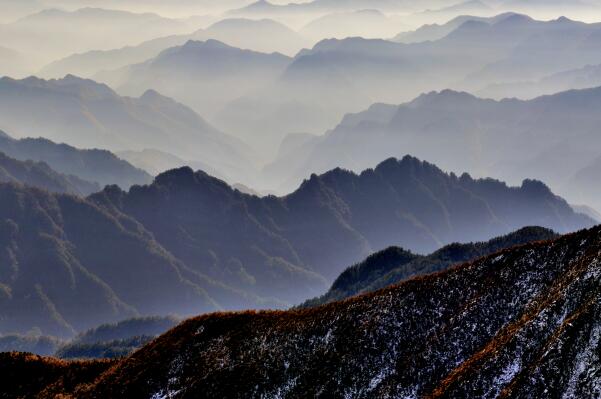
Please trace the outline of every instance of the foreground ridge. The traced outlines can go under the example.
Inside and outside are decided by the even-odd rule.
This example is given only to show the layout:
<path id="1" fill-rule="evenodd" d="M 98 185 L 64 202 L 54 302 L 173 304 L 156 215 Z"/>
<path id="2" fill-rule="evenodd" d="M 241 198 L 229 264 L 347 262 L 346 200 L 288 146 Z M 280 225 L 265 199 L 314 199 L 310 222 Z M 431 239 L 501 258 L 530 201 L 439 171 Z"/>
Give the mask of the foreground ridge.
<path id="1" fill-rule="evenodd" d="M 555 239 L 514 247 L 440 273 L 414 278 L 399 285 L 339 302 L 305 310 L 266 312 L 217 313 L 190 319 L 132 355 L 115 364 L 90 384 L 83 383 L 68 392 L 79 398 L 114 397 L 144 398 L 253 397 L 420 397 L 443 398 L 472 397 L 599 397 L 601 390 L 600 336 L 601 294 L 600 286 L 601 226 Z"/>

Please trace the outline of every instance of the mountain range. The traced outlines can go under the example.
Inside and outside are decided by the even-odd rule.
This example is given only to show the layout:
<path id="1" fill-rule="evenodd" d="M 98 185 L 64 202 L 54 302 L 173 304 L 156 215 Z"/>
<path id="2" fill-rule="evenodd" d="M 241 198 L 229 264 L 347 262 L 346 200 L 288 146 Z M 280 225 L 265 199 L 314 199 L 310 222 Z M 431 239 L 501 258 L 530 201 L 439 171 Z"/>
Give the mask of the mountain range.
<path id="1" fill-rule="evenodd" d="M 68 195 L 51 194 L 46 191 L 12 184 L 1 184 L 0 188 L 2 201 L 1 220 L 2 263 L 6 265 L 0 277 L 2 333 L 26 333 L 34 328 L 46 335 L 66 337 L 95 326 L 102 322 L 113 322 L 137 315 L 167 314 L 177 312 L 187 314 L 224 308 L 243 308 L 247 306 L 260 306 L 260 301 L 212 280 L 197 272 L 191 271 L 156 242 L 152 235 L 133 219 L 124 215 L 115 216 L 88 200 Z"/>
<path id="2" fill-rule="evenodd" d="M 150 183 L 152 178 L 149 174 L 135 167 L 106 150 L 83 150 L 64 144 L 58 144 L 43 138 L 31 138 L 15 139 L 0 130 L 0 151 L 12 158 L 22 161 L 32 161 L 44 163 L 57 172 L 70 176 L 76 176 L 81 179 L 94 183 L 81 190 L 64 192 L 78 193 L 87 195 L 97 191 L 106 185 L 116 184 L 125 189 L 135 184 L 143 184 Z M 49 188 L 45 185 L 30 183 L 30 185 Z"/>
<path id="3" fill-rule="evenodd" d="M 594 228 L 552 240 L 528 244 L 501 251 L 443 272 L 416 278 L 373 293 L 311 309 L 282 312 L 219 313 L 191 318 L 125 359 L 108 362 L 64 363 L 51 359 L 16 353 L 2 355 L 2 372 L 9 380 L 6 390 L 12 396 L 70 394 L 82 398 L 109 397 L 174 397 L 232 397 L 244 391 L 254 396 L 403 397 L 455 398 L 460 397 L 599 397 L 599 328 L 601 230 Z"/>
<path id="4" fill-rule="evenodd" d="M 539 96 L 552 94 L 573 89 L 595 88 L 601 85 L 601 65 L 588 65 L 581 68 L 574 69 L 556 73 L 535 81 L 525 81 L 510 83 L 505 83 L 491 84 L 476 93 L 480 96 L 498 99 L 510 97 L 514 97 L 522 99 L 531 99 Z"/>
<path id="5" fill-rule="evenodd" d="M 61 193 L 67 193 L 77 195 L 87 195 L 99 190 L 100 186 L 94 183 L 83 180 L 75 176 L 69 175 L 65 175 L 58 173 L 52 169 L 45 163 L 41 162 L 27 161 L 21 161 L 11 158 L 0 152 L 0 182 L 4 183 L 9 182 L 20 183 L 26 185 L 39 187 L 52 192 Z"/>
<path id="6" fill-rule="evenodd" d="M 245 181 L 253 166 L 247 156 L 250 152 L 245 144 L 213 127 L 189 108 L 150 89 L 138 98 L 120 96 L 107 86 L 93 81 L 68 75 L 61 80 L 44 80 L 32 77 L 22 80 L 0 79 L 0 126 L 15 137 L 43 137 L 58 142 L 65 142 L 80 148 L 97 148 L 117 151 L 159 148 L 186 159 L 200 159 L 226 176 L 238 181 Z"/>
<path id="7" fill-rule="evenodd" d="M 523 15 L 507 13 L 495 17 L 483 19 L 466 18 L 448 34 L 436 40 L 416 43 L 399 43 L 378 39 L 351 38 L 322 40 L 310 49 L 300 51 L 289 64 L 281 75 L 276 76 L 260 90 L 247 93 L 226 105 L 213 121 L 226 130 L 253 137 L 269 135 L 272 148 L 288 133 L 306 133 L 319 134 L 333 127 L 346 113 L 359 111 L 380 102 L 397 104 L 408 101 L 426 92 L 451 88 L 476 92 L 492 84 L 518 82 L 527 79 L 541 79 L 548 75 L 601 62 L 594 38 L 600 33 L 599 24 L 586 24 L 564 18 L 551 21 L 538 21 Z"/>
<path id="8" fill-rule="evenodd" d="M 217 22 L 205 29 L 200 29 L 190 34 L 182 35 L 171 35 L 146 41 L 137 45 L 108 50 L 95 50 L 79 54 L 74 54 L 59 60 L 54 61 L 40 70 L 40 76 L 52 78 L 57 78 L 69 74 L 90 78 L 97 76 L 109 76 L 106 72 L 115 70 L 143 62 L 158 56 L 161 52 L 169 48 L 183 45 L 190 40 L 197 41 L 217 40 L 238 48 L 268 53 L 276 52 L 293 55 L 302 48 L 311 45 L 310 41 L 279 22 L 267 19 L 255 20 L 239 18 L 229 18 Z"/>
<path id="9" fill-rule="evenodd" d="M 510 85 L 526 80 L 535 81 L 559 73 L 601 63 L 596 38 L 601 33 L 601 25 L 584 23 L 562 18 L 543 22 L 517 13 L 505 13 L 488 18 L 463 16 L 441 26 L 428 26 L 390 40 L 358 38 L 327 39 L 299 52 L 293 57 L 265 51 L 282 47 L 274 44 L 274 37 L 297 48 L 304 44 L 302 36 L 276 22 L 267 20 L 227 19 L 190 35 L 165 37 L 136 47 L 74 56 L 50 66 L 45 72 L 55 75 L 71 67 L 91 75 L 95 68 L 117 68 L 92 74 L 94 79 L 106 83 L 122 95 L 138 97 L 151 88 L 190 107 L 221 129 L 247 142 L 263 160 L 272 157 L 283 138 L 288 134 L 304 133 L 319 134 L 335 126 L 346 113 L 359 111 L 379 102 L 397 104 L 408 101 L 425 92 L 450 88 L 475 92 L 489 89 L 489 85 Z M 155 147 L 185 159 L 195 159 L 165 148 Z M 381 15 L 371 11 L 356 12 L 352 15 Z M 349 22 L 349 17 L 342 16 L 342 21 Z"/>
<path id="10" fill-rule="evenodd" d="M 601 96 L 601 88 L 568 91 L 527 101 L 508 99 L 497 101 L 479 98 L 466 93 L 447 90 L 425 94 L 408 103 L 397 105 L 377 104 L 362 112 L 346 116 L 337 127 L 322 136 L 303 141 L 299 147 L 290 150 L 265 170 L 267 177 L 284 183 L 284 190 L 294 186 L 308 173 L 319 173 L 337 166 L 359 171 L 380 159 L 404 151 L 428 159 L 435 159 L 444 169 L 454 171 L 469 171 L 479 176 L 492 176 L 517 183 L 525 176 L 543 180 L 571 202 L 600 207 L 599 198 L 594 195 L 587 195 L 586 185 L 595 186 L 592 180 L 579 180 L 580 190 L 565 189 L 572 176 L 591 164 L 598 156 L 599 141 L 596 131 L 599 121 L 597 109 Z"/>
<path id="11" fill-rule="evenodd" d="M 41 66 L 56 59 L 91 49 L 106 50 L 127 45 L 134 45 L 146 40 L 169 35 L 190 33 L 200 27 L 197 18 L 171 19 L 148 13 L 133 13 L 125 11 L 86 7 L 71 11 L 53 8 L 45 9 L 12 22 L 0 25 L 0 45 L 7 45 L 8 43 L 26 56 L 31 65 Z"/>
<path id="12" fill-rule="evenodd" d="M 182 168 L 160 174 L 149 186 L 133 186 L 128 192 L 112 185 L 86 199 L 10 184 L 0 185 L 2 201 L 0 237 L 7 266 L 0 277 L 2 333 L 25 333 L 36 327 L 45 335 L 67 337 L 96 325 L 138 315 L 175 314 L 187 315 L 221 309 L 270 308 L 287 306 L 324 292 L 328 285 L 347 265 L 356 263 L 375 251 L 395 244 L 416 252 L 430 252 L 449 242 L 468 242 L 507 233 L 527 225 L 550 227 L 559 232 L 571 231 L 594 224 L 593 220 L 574 212 L 566 202 L 554 195 L 541 182 L 525 181 L 522 186 L 513 188 L 495 180 L 474 180 L 467 175 L 458 176 L 446 174 L 431 164 L 407 157 L 400 161 L 391 159 L 359 175 L 339 169 L 306 180 L 297 191 L 285 197 L 258 197 L 243 193 L 204 173 Z"/>
<path id="13" fill-rule="evenodd" d="M 115 71 L 99 74 L 97 78 L 117 88 L 119 92 L 129 95 L 139 95 L 149 89 L 154 89 L 188 105 L 204 115 L 212 115 L 218 111 L 227 103 L 253 90 L 259 89 L 281 73 L 290 61 L 289 57 L 276 53 L 269 54 L 236 48 L 216 40 L 189 41 L 182 45 L 166 49 L 157 56 L 144 62 Z"/>

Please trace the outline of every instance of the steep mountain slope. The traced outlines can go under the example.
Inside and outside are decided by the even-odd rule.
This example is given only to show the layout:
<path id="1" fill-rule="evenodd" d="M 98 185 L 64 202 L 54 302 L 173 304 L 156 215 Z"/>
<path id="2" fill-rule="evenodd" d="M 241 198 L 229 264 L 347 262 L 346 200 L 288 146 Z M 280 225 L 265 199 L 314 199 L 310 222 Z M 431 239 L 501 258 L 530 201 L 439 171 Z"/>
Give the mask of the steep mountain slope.
<path id="1" fill-rule="evenodd" d="M 22 161 L 31 160 L 46 163 L 53 169 L 64 174 L 77 176 L 82 179 L 97 183 L 101 186 L 116 184 L 125 189 L 132 185 L 149 183 L 152 179 L 150 175 L 126 162 L 108 151 L 102 150 L 83 150 L 64 144 L 57 144 L 49 140 L 41 138 L 26 138 L 17 140 L 0 131 L 0 150 L 9 156 Z M 89 188 L 83 192 L 87 194 L 92 193 Z M 99 192 L 100 187 L 92 189 Z"/>
<path id="2" fill-rule="evenodd" d="M 236 191 L 224 183 L 203 173 L 183 168 L 159 175 L 151 186 L 134 187 L 128 192 L 111 188 L 91 197 L 100 205 L 112 211 L 116 209 L 134 218 L 147 228 L 163 246 L 189 266 L 219 279 L 229 275 L 230 284 L 238 283 L 241 288 L 267 292 L 289 301 L 302 300 L 318 281 L 313 274 L 333 280 L 347 265 L 356 263 L 375 251 L 397 244 L 416 252 L 431 252 L 450 242 L 467 242 L 486 239 L 513 231 L 523 226 L 538 225 L 564 232 L 592 225 L 592 220 L 574 213 L 567 203 L 554 195 L 540 182 L 525 181 L 521 187 L 509 187 L 495 180 L 475 180 L 466 175 L 460 177 L 446 174 L 435 166 L 410 157 L 400 160 L 390 159 L 359 175 L 339 169 L 306 180 L 299 189 L 285 197 L 256 197 Z"/>
<path id="3" fill-rule="evenodd" d="M 14 182 L 37 187 L 53 192 L 60 193 L 66 193 L 78 195 L 88 195 L 101 189 L 100 186 L 94 183 L 86 181 L 71 175 L 64 175 L 57 172 L 50 168 L 46 163 L 29 161 L 21 161 L 11 158 L 0 151 L 0 182 L 4 183 L 9 182 Z"/>
<path id="4" fill-rule="evenodd" d="M 598 397 L 601 393 L 598 376 L 601 371 L 599 324 L 601 296 L 600 283 L 601 229 L 597 227 L 551 241 L 515 247 L 440 273 L 417 278 L 375 293 L 303 311 L 216 314 L 190 319 L 124 360 L 96 371 L 97 380 L 88 385 L 89 378 L 73 376 L 60 369 L 36 386 L 19 386 L 23 373 L 37 368 L 53 370 L 51 360 L 31 360 L 15 354 L 4 360 L 11 370 L 19 370 L 9 388 L 13 392 L 34 394 L 45 388 L 52 392 L 70 393 L 79 398 L 112 397 L 146 398 L 151 397 L 191 398 L 236 397 L 241 391 L 252 397 L 414 397 L 453 398 L 466 397 Z M 54 381 L 69 376 L 77 382 L 72 385 L 58 384 Z M 89 365 L 72 364 L 73 370 L 83 374 Z"/>
<path id="5" fill-rule="evenodd" d="M 395 244 L 419 252 L 430 252 L 449 242 L 482 240 L 510 232 L 526 225 L 541 225 L 565 232 L 592 225 L 591 219 L 573 212 L 567 203 L 554 195 L 540 182 L 525 181 L 521 187 L 511 188 L 500 182 L 446 174 L 434 166 L 407 156 L 401 161 L 391 159 L 359 175 L 338 169 L 320 176 L 314 175 L 295 192 L 285 197 L 258 197 L 242 193 L 203 172 L 183 168 L 160 174 L 150 186 L 133 186 L 127 193 L 116 186 L 108 186 L 101 192 L 84 199 L 42 191 L 12 184 L 0 184 L 0 254 L 6 267 L 0 270 L 0 314 L 2 333 L 25 333 L 37 326 L 43 334 L 66 337 L 104 322 L 113 322 L 130 316 L 165 314 L 191 314 L 221 309 L 280 308 L 323 293 L 329 284 L 346 266 L 360 261 L 375 251 Z"/>
<path id="6" fill-rule="evenodd" d="M 337 127 L 323 136 L 304 143 L 302 151 L 293 151 L 294 157 L 287 156 L 267 168 L 272 179 L 286 182 L 284 189 L 294 187 L 307 173 L 324 171 L 339 166 L 355 170 L 361 170 L 380 159 L 403 152 L 427 159 L 436 159 L 438 164 L 449 171 L 467 171 L 478 176 L 494 176 L 510 182 L 518 182 L 527 176 L 545 181 L 558 193 L 574 203 L 584 203 L 596 207 L 600 205 L 598 196 L 570 197 L 571 192 L 563 189 L 565 183 L 578 171 L 592 163 L 599 155 L 599 135 L 595 133 L 600 122 L 597 110 L 601 99 L 601 88 L 564 92 L 527 101 L 511 99 L 496 101 L 478 98 L 465 93 L 446 90 L 423 95 L 410 102 L 396 106 L 378 104 L 360 113 L 345 117 Z"/>
<path id="7" fill-rule="evenodd" d="M 204 41 L 189 41 L 182 45 L 166 49 L 157 56 L 140 64 L 129 66 L 116 71 L 99 74 L 97 78 L 117 88 L 120 93 L 137 96 L 149 89 L 154 89 L 188 105 L 197 111 L 209 117 L 219 110 L 225 103 L 245 94 L 250 91 L 261 87 L 279 75 L 290 62 L 290 58 L 278 53 L 269 54 L 236 48 L 213 39 Z"/>
<path id="8" fill-rule="evenodd" d="M 188 314 L 224 308 L 245 308 L 254 303 L 260 306 L 257 299 L 211 280 L 199 273 L 190 271 L 156 242 L 150 233 L 134 220 L 124 215 L 113 216 L 87 200 L 67 195 L 54 195 L 42 190 L 11 184 L 0 184 L 0 241 L 3 267 L 0 271 L 0 311 L 2 332 L 27 332 L 36 326 L 43 334 L 66 337 L 104 322 L 117 321 L 131 316 L 175 313 Z"/>
<path id="9" fill-rule="evenodd" d="M 463 244 L 456 243 L 448 245 L 427 256 L 420 256 L 396 247 L 391 247 L 385 250 L 375 253 L 362 262 L 348 268 L 336 279 L 328 292 L 321 296 L 304 302 L 301 307 L 315 306 L 344 299 L 362 293 L 372 292 L 377 290 L 413 277 L 446 270 L 455 264 L 461 263 L 497 252 L 503 249 L 535 241 L 547 240 L 558 237 L 552 230 L 536 227 L 527 227 L 505 236 L 499 237 L 487 242 Z"/>
<path id="10" fill-rule="evenodd" d="M 187 159 L 199 159 L 227 175 L 236 175 L 238 182 L 253 168 L 245 155 L 248 151 L 244 144 L 216 129 L 187 107 L 153 91 L 148 91 L 138 98 L 121 97 L 107 86 L 69 75 L 59 80 L 43 80 L 32 77 L 22 80 L 14 80 L 6 78 L 0 80 L 0 120 L 4 129 L 17 137 L 44 137 L 57 142 L 66 142 L 80 148 L 102 148 L 116 151 L 123 150 L 141 150 L 145 148 L 159 148 Z"/>

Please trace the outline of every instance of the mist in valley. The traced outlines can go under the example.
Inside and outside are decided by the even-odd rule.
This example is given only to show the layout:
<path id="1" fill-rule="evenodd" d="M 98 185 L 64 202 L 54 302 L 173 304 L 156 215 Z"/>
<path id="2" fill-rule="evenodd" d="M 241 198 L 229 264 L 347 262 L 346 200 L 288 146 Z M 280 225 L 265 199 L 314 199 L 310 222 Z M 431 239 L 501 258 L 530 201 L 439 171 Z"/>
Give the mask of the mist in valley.
<path id="1" fill-rule="evenodd" d="M 0 0 L 0 347 L 68 357 L 123 357 L 190 315 L 228 310 L 287 309 L 315 297 L 315 304 L 367 292 L 372 283 L 381 288 L 427 272 L 443 272 L 452 265 L 532 241 L 550 239 L 601 223 L 601 112 L 601 0 L 422 0 L 47 0 Z M 362 271 L 374 262 L 375 271 Z"/>

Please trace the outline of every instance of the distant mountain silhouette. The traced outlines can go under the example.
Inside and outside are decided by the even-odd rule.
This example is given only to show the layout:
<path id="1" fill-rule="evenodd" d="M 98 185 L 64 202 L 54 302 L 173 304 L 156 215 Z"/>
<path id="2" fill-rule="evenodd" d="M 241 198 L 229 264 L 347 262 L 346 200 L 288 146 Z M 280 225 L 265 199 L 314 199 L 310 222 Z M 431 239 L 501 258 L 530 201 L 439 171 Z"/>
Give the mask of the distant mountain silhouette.
<path id="1" fill-rule="evenodd" d="M 37 326 L 44 335 L 67 337 L 104 322 L 114 322 L 130 316 L 179 313 L 185 315 L 221 309 L 283 307 L 323 293 L 331 281 L 350 264 L 358 262 L 374 252 L 395 245 L 420 253 L 432 252 L 446 243 L 477 241 L 508 233 L 526 225 L 541 225 L 563 233 L 592 225 L 592 219 L 574 212 L 566 202 L 554 195 L 540 182 L 526 181 L 519 187 L 509 187 L 500 182 L 446 174 L 435 166 L 406 156 L 402 161 L 390 159 L 359 175 L 339 169 L 306 180 L 297 191 L 285 197 L 261 197 L 245 194 L 204 173 L 185 168 L 175 169 L 157 176 L 150 186 L 133 186 L 128 192 L 111 185 L 86 199 L 50 193 L 20 185 L 0 183 L 0 254 L 6 267 L 0 271 L 0 293 L 4 298 L 0 311 L 3 333 L 25 333 Z"/>
<path id="2" fill-rule="evenodd" d="M 198 28 L 195 18 L 183 19 L 169 19 L 150 13 L 134 13 L 125 11 L 86 7 L 71 11 L 59 9 L 46 9 L 24 17 L 10 23 L 0 25 L 0 45 L 11 43 L 10 47 L 30 55 L 40 66 L 53 60 L 92 49 L 106 50 L 127 45 L 132 45 L 155 38 L 175 34 L 190 33 Z"/>
<path id="3" fill-rule="evenodd" d="M 522 99 L 531 99 L 543 95 L 552 94 L 572 89 L 580 89 L 597 87 L 601 85 L 601 65 L 589 65 L 584 67 L 561 72 L 548 76 L 536 81 L 526 81 L 507 83 L 492 84 L 478 91 L 479 96 L 498 99 L 510 97 L 516 97 Z"/>
<path id="4" fill-rule="evenodd" d="M 470 15 L 462 15 L 454 18 L 443 24 L 426 24 L 415 30 L 411 31 L 402 32 L 396 35 L 392 40 L 393 41 L 404 43 L 415 43 L 438 40 L 443 38 L 468 21 L 484 22 L 491 24 L 503 19 L 514 14 L 512 13 L 508 13 L 506 14 L 501 14 L 494 17 L 482 17 Z"/>
<path id="5" fill-rule="evenodd" d="M 195 41 L 218 40 L 232 46 L 266 53 L 279 52 L 292 55 L 302 48 L 311 45 L 312 43 L 281 23 L 267 19 L 255 20 L 239 18 L 232 18 L 219 21 L 204 29 L 200 29 L 190 34 L 182 35 L 172 35 L 146 41 L 138 45 L 103 51 L 97 50 L 71 55 L 48 65 L 40 72 L 41 76 L 54 78 L 63 76 L 68 73 L 91 78 L 101 72 L 112 71 L 134 64 L 138 64 L 158 56 L 163 51 L 171 47 L 180 46 L 191 40 Z M 111 76 L 103 73 L 99 76 Z"/>
<path id="6" fill-rule="evenodd" d="M 320 17 L 312 21 L 306 25 L 299 31 L 302 35 L 319 40 L 326 38 L 341 38 L 357 36 L 368 38 L 375 38 L 390 37 L 399 31 L 400 23 L 396 20 L 388 17 L 380 11 L 376 9 L 365 9 L 361 10 L 337 13 L 331 13 Z"/>
<path id="7" fill-rule="evenodd" d="M 536 79 L 568 69 L 601 63 L 601 54 L 593 37 L 601 31 L 601 25 L 581 23 L 564 19 L 549 21 L 538 21 L 524 15 L 507 13 L 491 18 L 461 18 L 444 37 L 435 33 L 436 40 L 421 42 L 399 43 L 378 39 L 351 38 L 322 40 L 310 49 L 300 51 L 281 75 L 276 77 L 261 90 L 247 93 L 226 105 L 214 121 L 229 131 L 242 132 L 248 137 L 269 135 L 272 148 L 288 133 L 304 132 L 318 134 L 332 127 L 348 112 L 357 112 L 376 102 L 392 103 L 396 104 L 408 101 L 425 92 L 453 88 L 471 91 L 480 90 L 492 83 L 520 81 L 525 79 Z"/>
<path id="8" fill-rule="evenodd" d="M 251 392 L 258 397 L 392 397 L 466 398 L 479 397 L 558 397 L 593 398 L 599 395 L 599 337 L 601 304 L 601 228 L 597 227 L 551 240 L 510 248 L 442 272 L 416 278 L 377 292 L 311 309 L 283 312 L 245 312 L 204 315 L 186 321 L 126 358 L 110 362 L 69 363 L 17 353 L 1 355 L 1 370 L 7 381 L 6 392 L 15 397 L 35 396 L 42 391 L 76 396 L 82 399 L 104 397 L 148 398 L 153 397 L 236 397 L 241 392 Z"/>
<path id="9" fill-rule="evenodd" d="M 272 180 L 284 182 L 284 189 L 294 187 L 308 173 L 326 171 L 338 165 L 358 172 L 386 157 L 405 152 L 428 159 L 436 159 L 438 164 L 446 170 L 461 172 L 466 170 L 481 176 L 492 176 L 513 182 L 521 181 L 525 176 L 545 181 L 557 192 L 573 203 L 581 203 L 597 207 L 601 205 L 596 195 L 579 196 L 575 191 L 563 189 L 572 176 L 599 156 L 597 149 L 601 143 L 596 131 L 600 117 L 597 110 L 601 101 L 601 88 L 568 91 L 525 101 L 510 99 L 498 101 L 478 98 L 466 93 L 447 90 L 425 94 L 408 103 L 397 105 L 377 104 L 362 112 L 345 117 L 338 126 L 326 134 L 303 144 L 302 151 L 292 151 L 266 169 Z"/>
<path id="10" fill-rule="evenodd" d="M 125 189 L 135 184 L 148 184 L 152 179 L 150 175 L 126 162 L 105 150 L 83 150 L 64 144 L 58 144 L 44 138 L 34 138 L 14 139 L 0 131 L 0 150 L 9 156 L 22 161 L 32 160 L 45 163 L 57 172 L 78 177 L 98 184 L 91 188 L 84 189 L 82 194 L 90 194 L 107 185 L 116 184 Z"/>
<path id="11" fill-rule="evenodd" d="M 80 148 L 100 148 L 115 151 L 159 148 L 185 159 L 199 159 L 229 177 L 235 175 L 237 181 L 242 181 L 254 168 L 246 156 L 249 152 L 246 145 L 214 128 L 189 108 L 150 89 L 138 98 L 121 97 L 106 85 L 69 75 L 59 80 L 43 80 L 32 77 L 22 80 L 0 79 L 0 119 L 5 130 L 15 137 L 43 137 L 58 142 L 65 142 Z"/>
<path id="12" fill-rule="evenodd" d="M 275 4 L 265 0 L 259 0 L 244 7 L 230 11 L 229 13 L 234 15 L 251 16 L 268 16 L 292 14 L 304 14 L 353 11 L 367 9 L 375 9 L 383 11 L 399 11 L 403 9 L 404 2 L 400 0 L 314 0 L 306 2 L 292 2 L 288 4 Z"/>
<path id="13" fill-rule="evenodd" d="M 219 41 L 210 39 L 205 41 L 189 41 L 182 45 L 166 49 L 157 56 L 142 63 L 130 66 L 116 71 L 99 74 L 97 78 L 130 95 L 139 95 L 148 89 L 154 89 L 188 105 L 204 115 L 210 116 L 221 109 L 226 102 L 231 101 L 252 90 L 258 89 L 279 75 L 290 62 L 288 57 L 278 53 L 268 54 L 233 47 Z"/>
<path id="14" fill-rule="evenodd" d="M 128 319 L 112 324 L 104 324 L 79 334 L 71 340 L 60 346 L 54 355 L 62 359 L 103 358 L 116 358 L 128 355 L 135 350 L 176 325 L 181 321 L 174 316 L 156 317 L 143 317 Z"/>
<path id="15" fill-rule="evenodd" d="M 259 152 L 260 159 L 271 157 L 286 134 L 299 133 L 320 134 L 334 126 L 347 113 L 360 111 L 377 102 L 397 104 L 409 101 L 422 93 L 450 88 L 476 92 L 494 83 L 513 83 L 525 80 L 538 80 L 555 73 L 601 63 L 601 52 L 596 37 L 601 33 L 601 25 L 581 23 L 564 18 L 543 22 L 517 13 L 505 13 L 491 18 L 464 18 L 454 22 L 445 34 L 435 33 L 436 40 L 405 43 L 356 37 L 322 40 L 309 49 L 302 49 L 291 59 L 282 55 L 252 52 L 210 40 L 199 43 L 194 41 L 164 50 L 161 54 L 142 63 L 99 74 L 94 78 L 106 82 L 126 95 L 139 96 L 147 89 L 155 89 L 188 105 L 225 130 L 246 141 Z M 231 36 L 248 37 L 253 35 L 238 34 L 234 28 Z M 237 26 L 242 22 L 235 20 L 223 24 Z M 262 6 L 288 9 L 262 2 Z"/>
<path id="16" fill-rule="evenodd" d="M 42 162 L 26 161 L 20 161 L 9 157 L 0 151 L 0 182 L 4 183 L 9 182 L 20 183 L 26 185 L 38 187 L 52 192 L 61 193 L 66 193 L 78 195 L 87 195 L 100 190 L 100 185 L 83 180 L 75 176 L 61 174 L 50 168 L 47 164 Z"/>
<path id="17" fill-rule="evenodd" d="M 457 243 L 448 245 L 426 256 L 414 254 L 397 247 L 391 247 L 371 255 L 362 262 L 348 268 L 336 278 L 332 286 L 325 295 L 305 301 L 300 307 L 315 306 L 344 299 L 359 294 L 376 291 L 389 285 L 396 284 L 413 277 L 443 271 L 454 265 L 485 256 L 499 251 L 503 249 L 535 241 L 548 240 L 559 236 L 549 229 L 534 227 L 526 227 L 508 235 L 496 238 L 486 242 L 462 244 Z"/>

